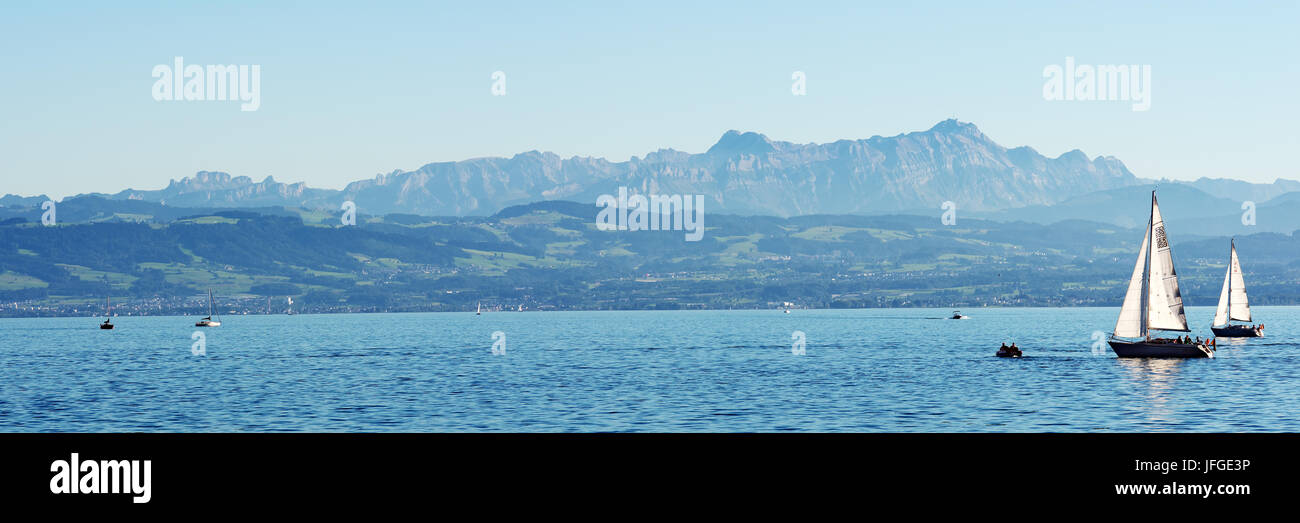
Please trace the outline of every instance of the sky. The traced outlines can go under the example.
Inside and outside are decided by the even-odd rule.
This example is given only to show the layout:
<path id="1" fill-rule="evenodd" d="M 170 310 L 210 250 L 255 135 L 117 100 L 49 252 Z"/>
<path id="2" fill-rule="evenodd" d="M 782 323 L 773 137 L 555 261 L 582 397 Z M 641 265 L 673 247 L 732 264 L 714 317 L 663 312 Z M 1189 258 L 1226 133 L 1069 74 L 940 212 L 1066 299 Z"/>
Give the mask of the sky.
<path id="1" fill-rule="evenodd" d="M 1077 148 L 1092 156 L 1116 156 L 1141 178 L 1229 177 L 1257 182 L 1299 178 L 1300 62 L 1300 2 L 1174 2 L 1135 6 L 1128 2 L 587 2 L 6 2 L 0 5 L 0 193 L 62 197 L 83 193 L 156 188 L 204 169 L 334 189 L 356 180 L 432 163 L 537 150 L 622 161 L 663 148 L 702 153 L 727 130 L 756 131 L 776 140 L 819 143 L 924 130 L 949 117 L 972 123 L 1004 147 L 1028 145 L 1051 158 Z M 160 101 L 153 99 L 155 65 L 171 65 L 177 56 L 187 64 L 258 65 L 260 107 L 242 112 L 238 101 Z M 1068 56 L 1077 64 L 1151 66 L 1150 108 L 1134 112 L 1131 101 L 1045 100 L 1044 68 L 1065 65 Z M 792 94 L 796 70 L 806 77 L 803 96 Z M 504 96 L 493 94 L 496 71 L 504 73 Z"/>

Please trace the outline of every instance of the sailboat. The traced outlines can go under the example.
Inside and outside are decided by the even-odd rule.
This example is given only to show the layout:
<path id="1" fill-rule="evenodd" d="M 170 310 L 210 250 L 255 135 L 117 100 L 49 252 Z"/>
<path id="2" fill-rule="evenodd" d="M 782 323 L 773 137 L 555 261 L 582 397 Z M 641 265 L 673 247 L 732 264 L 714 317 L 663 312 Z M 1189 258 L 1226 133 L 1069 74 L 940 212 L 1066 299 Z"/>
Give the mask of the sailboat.
<path id="1" fill-rule="evenodd" d="M 477 315 L 481 315 L 481 303 L 480 301 L 477 305 L 476 314 Z"/>
<path id="2" fill-rule="evenodd" d="M 99 324 L 99 328 L 102 330 L 112 330 L 115 326 L 111 322 L 111 295 L 107 300 L 107 307 L 106 318 L 103 323 Z"/>
<path id="3" fill-rule="evenodd" d="M 1216 336 L 1227 337 L 1263 337 L 1263 325 L 1232 325 L 1231 321 L 1237 321 L 1252 322 L 1251 313 L 1234 239 L 1231 244 L 1229 265 L 1227 269 L 1215 317 L 1211 328 Z"/>
<path id="4" fill-rule="evenodd" d="M 1164 222 L 1153 190 L 1149 222 L 1114 331 L 1107 341 L 1118 357 L 1173 357 L 1178 358 L 1213 357 L 1214 350 L 1202 343 L 1180 343 L 1177 339 L 1152 337 L 1151 330 L 1189 332 Z"/>
<path id="5" fill-rule="evenodd" d="M 217 327 L 221 325 L 221 321 L 212 319 L 213 313 L 213 303 L 212 292 L 209 288 L 209 315 L 194 324 L 197 327 Z"/>

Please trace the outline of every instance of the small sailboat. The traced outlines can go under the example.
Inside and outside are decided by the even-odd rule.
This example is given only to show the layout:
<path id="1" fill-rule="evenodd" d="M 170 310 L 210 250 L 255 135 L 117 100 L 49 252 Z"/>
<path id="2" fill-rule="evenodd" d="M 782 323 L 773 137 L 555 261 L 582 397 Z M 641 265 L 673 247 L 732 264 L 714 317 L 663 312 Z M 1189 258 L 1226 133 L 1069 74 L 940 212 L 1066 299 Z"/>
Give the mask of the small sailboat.
<path id="1" fill-rule="evenodd" d="M 217 327 L 221 325 L 220 320 L 213 320 L 213 301 L 212 292 L 209 288 L 209 315 L 194 324 L 197 327 Z"/>
<path id="2" fill-rule="evenodd" d="M 111 297 L 108 297 L 107 301 L 107 305 L 106 318 L 103 323 L 99 324 L 99 328 L 102 330 L 111 330 L 115 328 L 115 325 L 111 323 Z"/>
<path id="3" fill-rule="evenodd" d="M 1232 325 L 1231 321 L 1252 322 L 1252 317 L 1240 264 L 1233 239 L 1231 243 L 1229 264 L 1226 273 L 1214 320 L 1211 329 L 1217 337 L 1263 337 L 1263 325 Z"/>
<path id="4" fill-rule="evenodd" d="M 478 302 L 477 304 L 476 315 L 481 315 L 481 302 Z"/>
<path id="5" fill-rule="evenodd" d="M 1164 223 L 1153 190 L 1149 221 L 1137 260 L 1115 328 L 1107 342 L 1118 357 L 1162 357 L 1185 358 L 1214 357 L 1214 350 L 1203 343 L 1198 342 L 1190 343 L 1182 341 L 1184 337 L 1172 338 L 1151 337 L 1151 330 L 1189 332 L 1184 308 Z"/>

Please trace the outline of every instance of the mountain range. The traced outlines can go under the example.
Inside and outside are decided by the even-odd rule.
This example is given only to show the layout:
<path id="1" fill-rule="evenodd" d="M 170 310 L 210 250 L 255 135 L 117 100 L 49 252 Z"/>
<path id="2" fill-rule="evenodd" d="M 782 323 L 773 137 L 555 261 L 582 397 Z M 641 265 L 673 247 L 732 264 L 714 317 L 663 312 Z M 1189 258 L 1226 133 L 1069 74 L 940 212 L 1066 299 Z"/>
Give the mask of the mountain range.
<path id="1" fill-rule="evenodd" d="M 798 144 L 774 140 L 754 132 L 728 131 L 703 154 L 663 149 L 621 163 L 590 157 L 562 158 L 551 152 L 528 151 L 508 158 L 495 157 L 432 163 L 411 171 L 395 171 L 351 183 L 341 190 L 308 187 L 305 183 L 282 183 L 269 176 L 260 182 L 222 172 L 201 171 L 156 190 L 127 189 L 114 194 L 81 195 L 116 202 L 148 202 L 172 208 L 297 208 L 335 213 L 344 201 L 354 201 L 362 214 L 380 215 L 396 213 L 426 216 L 489 216 L 511 206 L 551 200 L 594 202 L 599 194 L 617 194 L 619 186 L 643 193 L 704 195 L 709 213 L 787 217 L 820 214 L 940 214 L 940 205 L 951 200 L 965 216 L 1050 223 L 1062 219 L 1087 219 L 1128 227 L 1138 225 L 1144 198 L 1156 181 L 1138 178 L 1113 156 L 1089 157 L 1077 149 L 1051 159 L 1028 147 L 1007 148 L 995 142 L 970 123 L 947 119 L 924 131 L 827 143 Z M 1265 212 L 1264 203 L 1300 190 L 1300 182 L 1280 179 L 1272 184 L 1203 178 L 1194 182 L 1160 181 L 1167 202 L 1189 211 L 1169 216 L 1197 217 L 1216 234 L 1230 234 L 1243 201 L 1254 201 L 1270 219 L 1259 224 L 1268 231 L 1289 232 L 1300 226 L 1300 215 L 1284 202 Z M 7 195 L 0 200 L 0 218 L 26 216 L 46 198 Z M 145 217 L 138 204 L 125 203 L 115 212 L 110 204 L 95 202 L 88 206 L 103 210 L 99 219 Z M 1300 192 L 1278 202 L 1300 200 Z"/>

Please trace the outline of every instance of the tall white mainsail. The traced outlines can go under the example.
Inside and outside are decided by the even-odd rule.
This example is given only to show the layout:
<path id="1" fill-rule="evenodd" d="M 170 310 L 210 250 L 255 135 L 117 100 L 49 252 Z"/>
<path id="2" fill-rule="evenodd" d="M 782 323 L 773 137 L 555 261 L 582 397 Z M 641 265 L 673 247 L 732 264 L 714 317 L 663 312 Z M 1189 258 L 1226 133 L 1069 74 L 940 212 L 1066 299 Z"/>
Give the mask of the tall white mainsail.
<path id="1" fill-rule="evenodd" d="M 1230 274 L 1231 282 L 1230 319 L 1240 321 L 1251 321 L 1251 315 L 1241 267 L 1235 248 L 1235 240 L 1231 249 Z"/>
<path id="2" fill-rule="evenodd" d="M 1143 293 L 1145 289 L 1145 275 L 1147 255 L 1150 236 L 1150 229 L 1148 225 L 1136 263 L 1114 332 L 1116 336 L 1132 338 L 1144 337 L 1146 333 L 1145 319 L 1143 313 Z"/>
<path id="3" fill-rule="evenodd" d="M 1149 261 L 1148 297 L 1147 306 L 1148 312 L 1147 325 L 1149 329 L 1180 331 L 1189 331 L 1175 270 L 1163 220 L 1153 191 L 1152 198 L 1151 223 L 1151 234 Z"/>
<path id="4" fill-rule="evenodd" d="M 1215 316 L 1213 322 L 1212 326 L 1224 326 L 1228 324 L 1231 280 L 1231 267 L 1226 271 Z"/>
<path id="5" fill-rule="evenodd" d="M 1145 337 L 1150 329 L 1184 331 L 1189 331 L 1168 241 L 1156 198 L 1153 191 L 1151 215 L 1115 329 L 1114 336 L 1132 338 Z"/>
<path id="6" fill-rule="evenodd" d="M 1246 321 L 1251 321 L 1251 314 L 1241 268 L 1235 247 L 1235 241 L 1233 241 L 1230 252 L 1230 261 L 1225 274 L 1225 278 L 1213 325 L 1218 326 L 1228 325 L 1229 320 Z"/>

